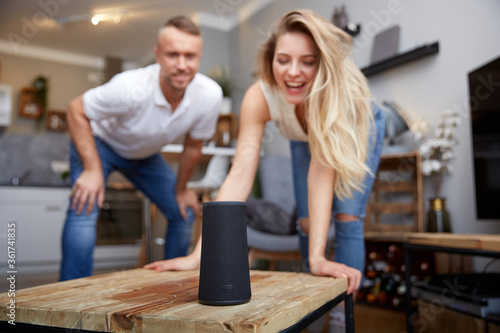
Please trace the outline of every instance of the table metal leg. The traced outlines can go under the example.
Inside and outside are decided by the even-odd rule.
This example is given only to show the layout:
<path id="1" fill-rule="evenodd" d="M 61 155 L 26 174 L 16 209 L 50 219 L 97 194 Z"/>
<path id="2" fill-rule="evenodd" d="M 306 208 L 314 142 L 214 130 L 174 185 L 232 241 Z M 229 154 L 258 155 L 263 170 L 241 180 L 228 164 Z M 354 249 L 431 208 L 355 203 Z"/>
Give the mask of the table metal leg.
<path id="1" fill-rule="evenodd" d="M 404 246 L 404 256 L 406 271 L 405 269 L 406 289 L 406 319 L 407 333 L 413 333 L 413 312 L 411 292 L 411 279 L 410 281 L 411 276 L 410 255 L 410 251 L 407 246 Z"/>
<path id="2" fill-rule="evenodd" d="M 151 218 L 151 203 L 150 199 L 144 196 L 143 201 L 143 223 L 142 227 L 143 231 L 143 236 L 145 240 L 146 263 L 152 263 L 152 241 Z"/>
<path id="3" fill-rule="evenodd" d="M 346 332 L 350 333 L 354 333 L 354 318 L 353 301 L 352 294 L 348 295 L 344 292 L 338 296 L 334 299 L 328 302 L 322 306 L 305 317 L 300 321 L 292 326 L 286 329 L 281 331 L 281 333 L 297 333 L 301 332 L 310 325 L 322 316 L 326 314 L 334 307 L 343 301 L 345 301 L 345 312 L 346 328 Z"/>
<path id="4" fill-rule="evenodd" d="M 353 300 L 353 296 L 351 293 L 350 295 L 346 295 L 345 300 L 345 314 L 346 328 L 345 332 L 348 333 L 354 333 L 354 313 Z"/>

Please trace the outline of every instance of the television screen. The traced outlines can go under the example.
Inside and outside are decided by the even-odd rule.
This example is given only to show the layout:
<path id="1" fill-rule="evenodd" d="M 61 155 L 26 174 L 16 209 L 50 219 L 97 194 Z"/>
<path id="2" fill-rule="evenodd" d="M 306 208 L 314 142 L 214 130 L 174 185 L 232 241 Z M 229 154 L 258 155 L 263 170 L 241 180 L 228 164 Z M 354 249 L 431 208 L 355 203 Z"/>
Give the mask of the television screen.
<path id="1" fill-rule="evenodd" d="M 500 219 L 500 57 L 468 73 L 470 100 L 472 135 L 472 141 L 474 164 L 475 187 L 477 219 Z"/>

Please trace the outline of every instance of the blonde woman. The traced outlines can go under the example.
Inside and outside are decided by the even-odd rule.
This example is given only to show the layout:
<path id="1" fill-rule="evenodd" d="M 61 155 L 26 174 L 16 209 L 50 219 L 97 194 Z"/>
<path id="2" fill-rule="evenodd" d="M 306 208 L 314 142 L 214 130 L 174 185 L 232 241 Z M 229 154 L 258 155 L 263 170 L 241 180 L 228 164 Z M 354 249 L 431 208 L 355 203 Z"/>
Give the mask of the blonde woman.
<path id="1" fill-rule="evenodd" d="M 384 132 L 384 123 L 380 109 L 373 104 L 365 78 L 348 57 L 351 37 L 311 10 L 296 10 L 288 13 L 280 20 L 275 31 L 263 45 L 258 58 L 260 79 L 248 89 L 242 102 L 237 150 L 233 165 L 215 200 L 245 201 L 250 193 L 258 165 L 260 148 L 266 122 L 275 121 L 281 134 L 290 141 L 295 193 L 302 254 L 307 258 L 311 274 L 349 278 L 348 294 L 354 292 L 360 285 L 364 263 L 363 219 L 367 200 L 379 162 Z M 181 270 L 198 268 L 200 259 L 201 247 L 199 242 L 190 256 L 148 264 L 146 268 L 160 270 Z M 336 240 L 335 261 L 326 260 L 325 255 L 328 229 L 332 219 L 335 224 Z"/>

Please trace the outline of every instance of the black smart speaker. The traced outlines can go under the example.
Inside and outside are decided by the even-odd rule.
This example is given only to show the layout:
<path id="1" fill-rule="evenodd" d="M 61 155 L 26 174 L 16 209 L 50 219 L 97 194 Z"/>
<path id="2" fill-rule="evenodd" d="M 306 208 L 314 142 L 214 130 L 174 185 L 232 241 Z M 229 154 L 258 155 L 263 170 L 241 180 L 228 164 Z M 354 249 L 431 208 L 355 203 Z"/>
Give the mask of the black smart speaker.
<path id="1" fill-rule="evenodd" d="M 198 297 L 200 303 L 207 305 L 234 305 L 246 303 L 251 299 L 251 292 L 247 243 L 246 220 L 246 202 L 232 201 L 217 201 L 203 203 L 202 238 L 202 243 Z"/>

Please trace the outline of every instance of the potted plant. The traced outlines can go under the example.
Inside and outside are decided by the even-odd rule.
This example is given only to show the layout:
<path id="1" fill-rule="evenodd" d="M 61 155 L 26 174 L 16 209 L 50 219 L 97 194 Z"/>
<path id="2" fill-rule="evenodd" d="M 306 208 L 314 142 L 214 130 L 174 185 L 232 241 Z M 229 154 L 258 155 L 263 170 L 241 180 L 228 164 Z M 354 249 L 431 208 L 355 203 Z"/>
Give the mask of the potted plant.
<path id="1" fill-rule="evenodd" d="M 226 67 L 222 67 L 221 65 L 217 65 L 208 75 L 214 80 L 221 86 L 223 94 L 223 102 L 221 110 L 221 114 L 227 114 L 232 112 L 232 101 L 231 96 L 232 90 L 232 86 L 230 78 L 229 69 Z"/>
<path id="2" fill-rule="evenodd" d="M 34 87 L 35 91 L 35 97 L 37 101 L 37 103 L 42 110 L 41 115 L 46 110 L 48 102 L 48 78 L 45 77 L 40 75 L 33 80 L 32 85 Z"/>
<path id="3" fill-rule="evenodd" d="M 452 172 L 452 167 L 451 162 L 455 157 L 455 148 L 458 143 L 457 134 L 457 128 L 461 121 L 457 111 L 448 110 L 440 117 L 439 121 L 435 127 L 423 141 L 419 148 L 420 153 L 422 157 L 421 171 L 424 176 L 429 176 L 432 183 L 433 193 L 434 197 L 430 198 L 430 209 L 428 213 L 428 231 L 435 232 L 451 232 L 450 218 L 445 204 L 446 200 L 441 195 L 441 187 L 443 176 Z"/>

